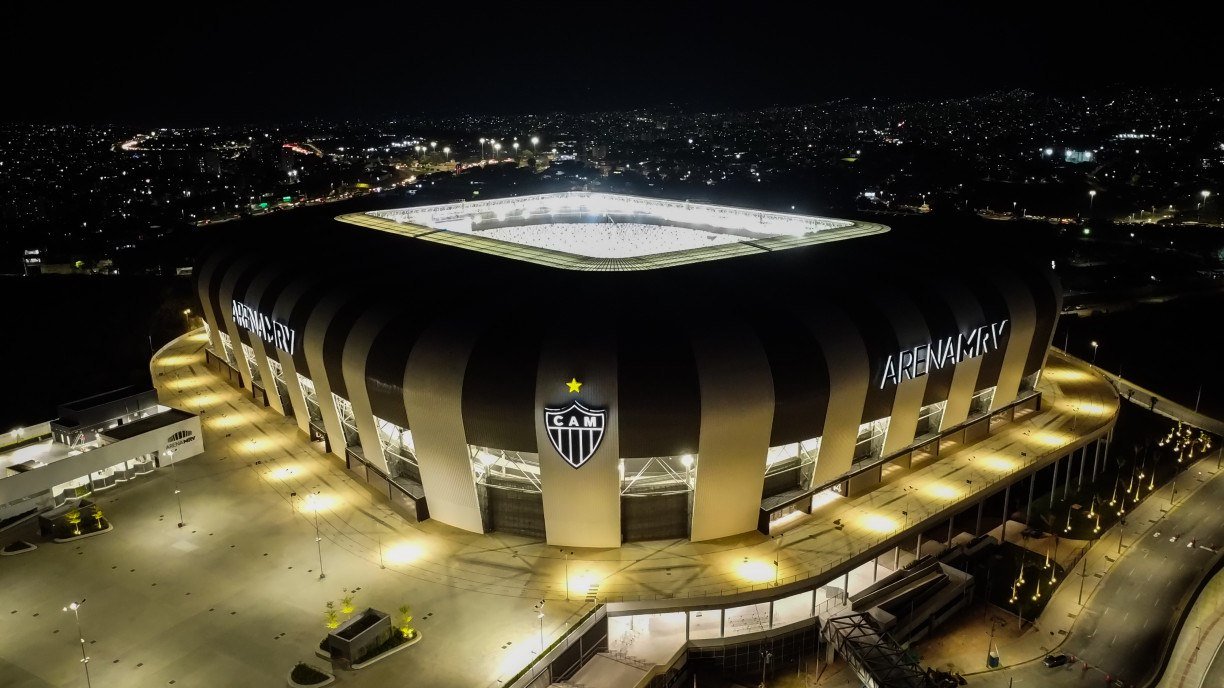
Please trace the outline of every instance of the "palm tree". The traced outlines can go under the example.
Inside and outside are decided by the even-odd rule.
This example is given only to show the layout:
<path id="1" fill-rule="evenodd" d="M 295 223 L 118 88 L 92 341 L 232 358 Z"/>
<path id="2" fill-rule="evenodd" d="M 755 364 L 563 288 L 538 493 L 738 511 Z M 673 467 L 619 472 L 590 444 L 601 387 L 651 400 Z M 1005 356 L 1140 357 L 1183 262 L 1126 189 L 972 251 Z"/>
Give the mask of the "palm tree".
<path id="1" fill-rule="evenodd" d="M 406 639 L 410 639 L 415 635 L 415 631 L 411 626 L 411 622 L 414 618 L 411 613 L 411 608 L 406 604 L 401 606 L 398 610 L 401 617 L 400 622 L 400 631 Z"/>
<path id="2" fill-rule="evenodd" d="M 337 612 L 334 608 L 334 602 L 328 601 L 324 612 L 325 620 L 325 625 L 329 630 L 337 628 L 339 625 L 339 621 Z"/>
<path id="3" fill-rule="evenodd" d="M 353 603 L 354 595 L 353 593 L 345 591 L 345 593 L 341 600 L 341 611 L 346 615 L 351 616 L 355 608 Z"/>
<path id="4" fill-rule="evenodd" d="M 101 508 L 95 505 L 94 510 L 93 517 L 96 523 L 98 530 L 102 530 L 103 526 L 103 512 Z"/>
<path id="5" fill-rule="evenodd" d="M 80 510 L 74 507 L 66 513 L 65 518 L 68 523 L 73 526 L 73 534 L 79 536 L 81 533 L 79 526 L 82 520 Z"/>

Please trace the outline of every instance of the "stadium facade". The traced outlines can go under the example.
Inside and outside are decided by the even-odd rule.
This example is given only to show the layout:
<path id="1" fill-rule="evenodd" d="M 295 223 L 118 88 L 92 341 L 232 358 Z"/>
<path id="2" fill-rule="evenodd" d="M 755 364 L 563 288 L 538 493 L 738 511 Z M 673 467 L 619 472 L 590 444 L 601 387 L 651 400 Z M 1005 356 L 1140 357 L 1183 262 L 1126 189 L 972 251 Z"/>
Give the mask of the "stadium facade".
<path id="1" fill-rule="evenodd" d="M 196 270 L 212 361 L 342 460 L 350 471 L 408 515 L 475 532 L 501 531 L 540 537 L 561 546 L 614 547 L 626 541 L 669 538 L 718 539 L 801 518 L 827 500 L 868 491 L 896 469 L 935 459 L 948 443 L 970 443 L 984 429 L 1040 404 L 1037 383 L 1061 305 L 1061 293 L 1049 265 L 953 232 L 903 233 L 872 223 L 581 192 L 358 213 L 308 225 L 296 224 L 221 241 Z"/>

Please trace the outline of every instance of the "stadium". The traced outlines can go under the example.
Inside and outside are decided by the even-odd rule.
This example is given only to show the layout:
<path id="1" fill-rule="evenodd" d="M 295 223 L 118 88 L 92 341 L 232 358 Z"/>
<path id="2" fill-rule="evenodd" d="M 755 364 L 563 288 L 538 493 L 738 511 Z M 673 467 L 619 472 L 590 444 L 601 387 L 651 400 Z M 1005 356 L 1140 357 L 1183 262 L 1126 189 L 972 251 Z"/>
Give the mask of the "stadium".
<path id="1" fill-rule="evenodd" d="M 916 467 L 1040 407 L 1037 387 L 1062 300 L 1049 263 L 956 231 L 902 232 L 874 223 L 609 194 L 574 192 L 354 213 L 316 223 L 270 228 L 220 240 L 195 269 L 213 366 L 297 425 L 371 489 L 411 519 L 430 519 L 470 532 L 516 532 L 562 546 L 616 547 L 626 542 L 662 539 L 714 540 L 800 521 L 825 503 L 870 492 L 894 472 Z"/>

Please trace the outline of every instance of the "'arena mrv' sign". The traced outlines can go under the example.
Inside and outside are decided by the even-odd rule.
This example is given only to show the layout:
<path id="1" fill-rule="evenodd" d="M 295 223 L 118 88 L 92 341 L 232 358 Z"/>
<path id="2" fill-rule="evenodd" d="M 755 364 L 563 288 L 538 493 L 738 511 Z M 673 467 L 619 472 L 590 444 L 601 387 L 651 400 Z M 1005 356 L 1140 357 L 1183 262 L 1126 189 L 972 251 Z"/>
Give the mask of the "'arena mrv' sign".
<path id="1" fill-rule="evenodd" d="M 236 325 L 260 337 L 263 342 L 289 354 L 293 355 L 296 336 L 295 331 L 285 324 L 274 320 L 270 317 L 237 300 L 233 300 L 232 304 L 233 308 L 232 314 Z"/>
<path id="2" fill-rule="evenodd" d="M 1008 323 L 1006 319 L 956 335 L 931 341 L 915 347 L 901 350 L 896 354 L 890 354 L 885 364 L 879 389 L 891 384 L 898 384 L 907 379 L 917 378 L 935 370 L 954 365 L 962 361 L 984 355 L 997 349 Z"/>

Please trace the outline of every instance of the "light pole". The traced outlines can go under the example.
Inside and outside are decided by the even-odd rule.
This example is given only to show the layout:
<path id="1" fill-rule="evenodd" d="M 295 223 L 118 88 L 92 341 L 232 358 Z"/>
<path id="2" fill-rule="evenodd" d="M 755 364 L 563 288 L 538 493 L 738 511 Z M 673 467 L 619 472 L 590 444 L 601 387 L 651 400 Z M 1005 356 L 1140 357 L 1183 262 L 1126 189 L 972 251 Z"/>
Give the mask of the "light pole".
<path id="1" fill-rule="evenodd" d="M 563 551 L 565 563 L 565 580 L 566 602 L 570 601 L 569 591 L 570 585 L 570 580 L 568 563 L 568 559 L 572 551 Z"/>
<path id="2" fill-rule="evenodd" d="M 91 681 L 88 668 L 89 658 L 86 653 L 85 642 L 81 628 L 79 616 L 79 608 L 85 603 L 85 597 L 79 602 L 72 602 L 67 606 L 63 608 L 63 612 L 72 611 L 75 618 L 78 631 L 78 636 L 82 658 L 81 661 L 84 668 L 87 684 L 87 688 L 91 688 Z"/>
<path id="3" fill-rule="evenodd" d="M 1203 212 L 1205 209 L 1208 199 L 1211 194 L 1210 190 L 1204 190 L 1200 192 L 1202 197 L 1202 201 L 1199 208 L 1199 220 L 1202 221 Z"/>
<path id="4" fill-rule="evenodd" d="M 762 650 L 762 673 L 761 677 L 760 688 L 765 688 L 766 670 L 772 658 L 772 652 L 767 650 Z"/>
<path id="5" fill-rule="evenodd" d="M 325 579 L 322 555 L 321 550 L 321 538 L 318 513 L 320 505 L 318 498 L 318 492 L 311 494 L 306 498 L 314 513 L 314 522 L 316 533 L 315 541 L 317 546 L 320 572 L 319 576 L 319 580 Z"/>
<path id="6" fill-rule="evenodd" d="M 500 143 L 494 143 L 493 148 L 495 152 L 495 157 L 500 154 L 500 150 L 502 149 L 502 144 Z"/>
<path id="7" fill-rule="evenodd" d="M 543 609 L 546 601 L 542 598 L 534 608 L 535 609 L 539 626 L 539 653 L 542 655 L 544 651 L 544 643 L 543 624 L 544 616 Z"/>
<path id="8" fill-rule="evenodd" d="M 187 308 L 182 311 L 185 319 L 185 325 L 188 330 L 190 330 L 190 323 L 191 309 Z"/>
<path id="9" fill-rule="evenodd" d="M 537 148 L 539 140 L 539 136 L 532 136 L 530 140 L 533 148 L 533 154 L 538 152 Z"/>
<path id="10" fill-rule="evenodd" d="M 171 469 L 175 479 L 175 483 L 174 494 L 177 500 L 180 519 L 177 525 L 180 529 L 185 526 L 185 520 L 182 506 L 180 484 L 177 475 L 177 463 L 172 460 L 175 449 L 168 449 L 166 452 L 167 456 L 171 461 Z"/>
<path id="11" fill-rule="evenodd" d="M 482 137 L 478 140 L 481 146 L 481 157 L 483 161 L 485 158 L 485 147 L 486 139 Z"/>
<path id="12" fill-rule="evenodd" d="M 1095 340 L 1091 342 L 1091 346 L 1093 350 L 1092 365 L 1095 367 L 1096 356 L 1099 349 L 1099 343 Z"/>
<path id="13" fill-rule="evenodd" d="M 1094 190 L 1090 190 L 1089 193 L 1090 201 L 1089 214 L 1092 214 L 1095 196 L 1097 192 Z"/>
<path id="14" fill-rule="evenodd" d="M 777 540 L 778 542 L 775 554 L 774 567 L 775 565 L 775 587 L 777 587 L 779 582 L 780 568 L 780 553 L 783 543 L 784 533 L 779 533 Z"/>
<path id="15" fill-rule="evenodd" d="M 443 148 L 443 151 L 446 156 L 448 161 L 451 159 L 450 154 L 451 150 L 449 146 Z"/>

